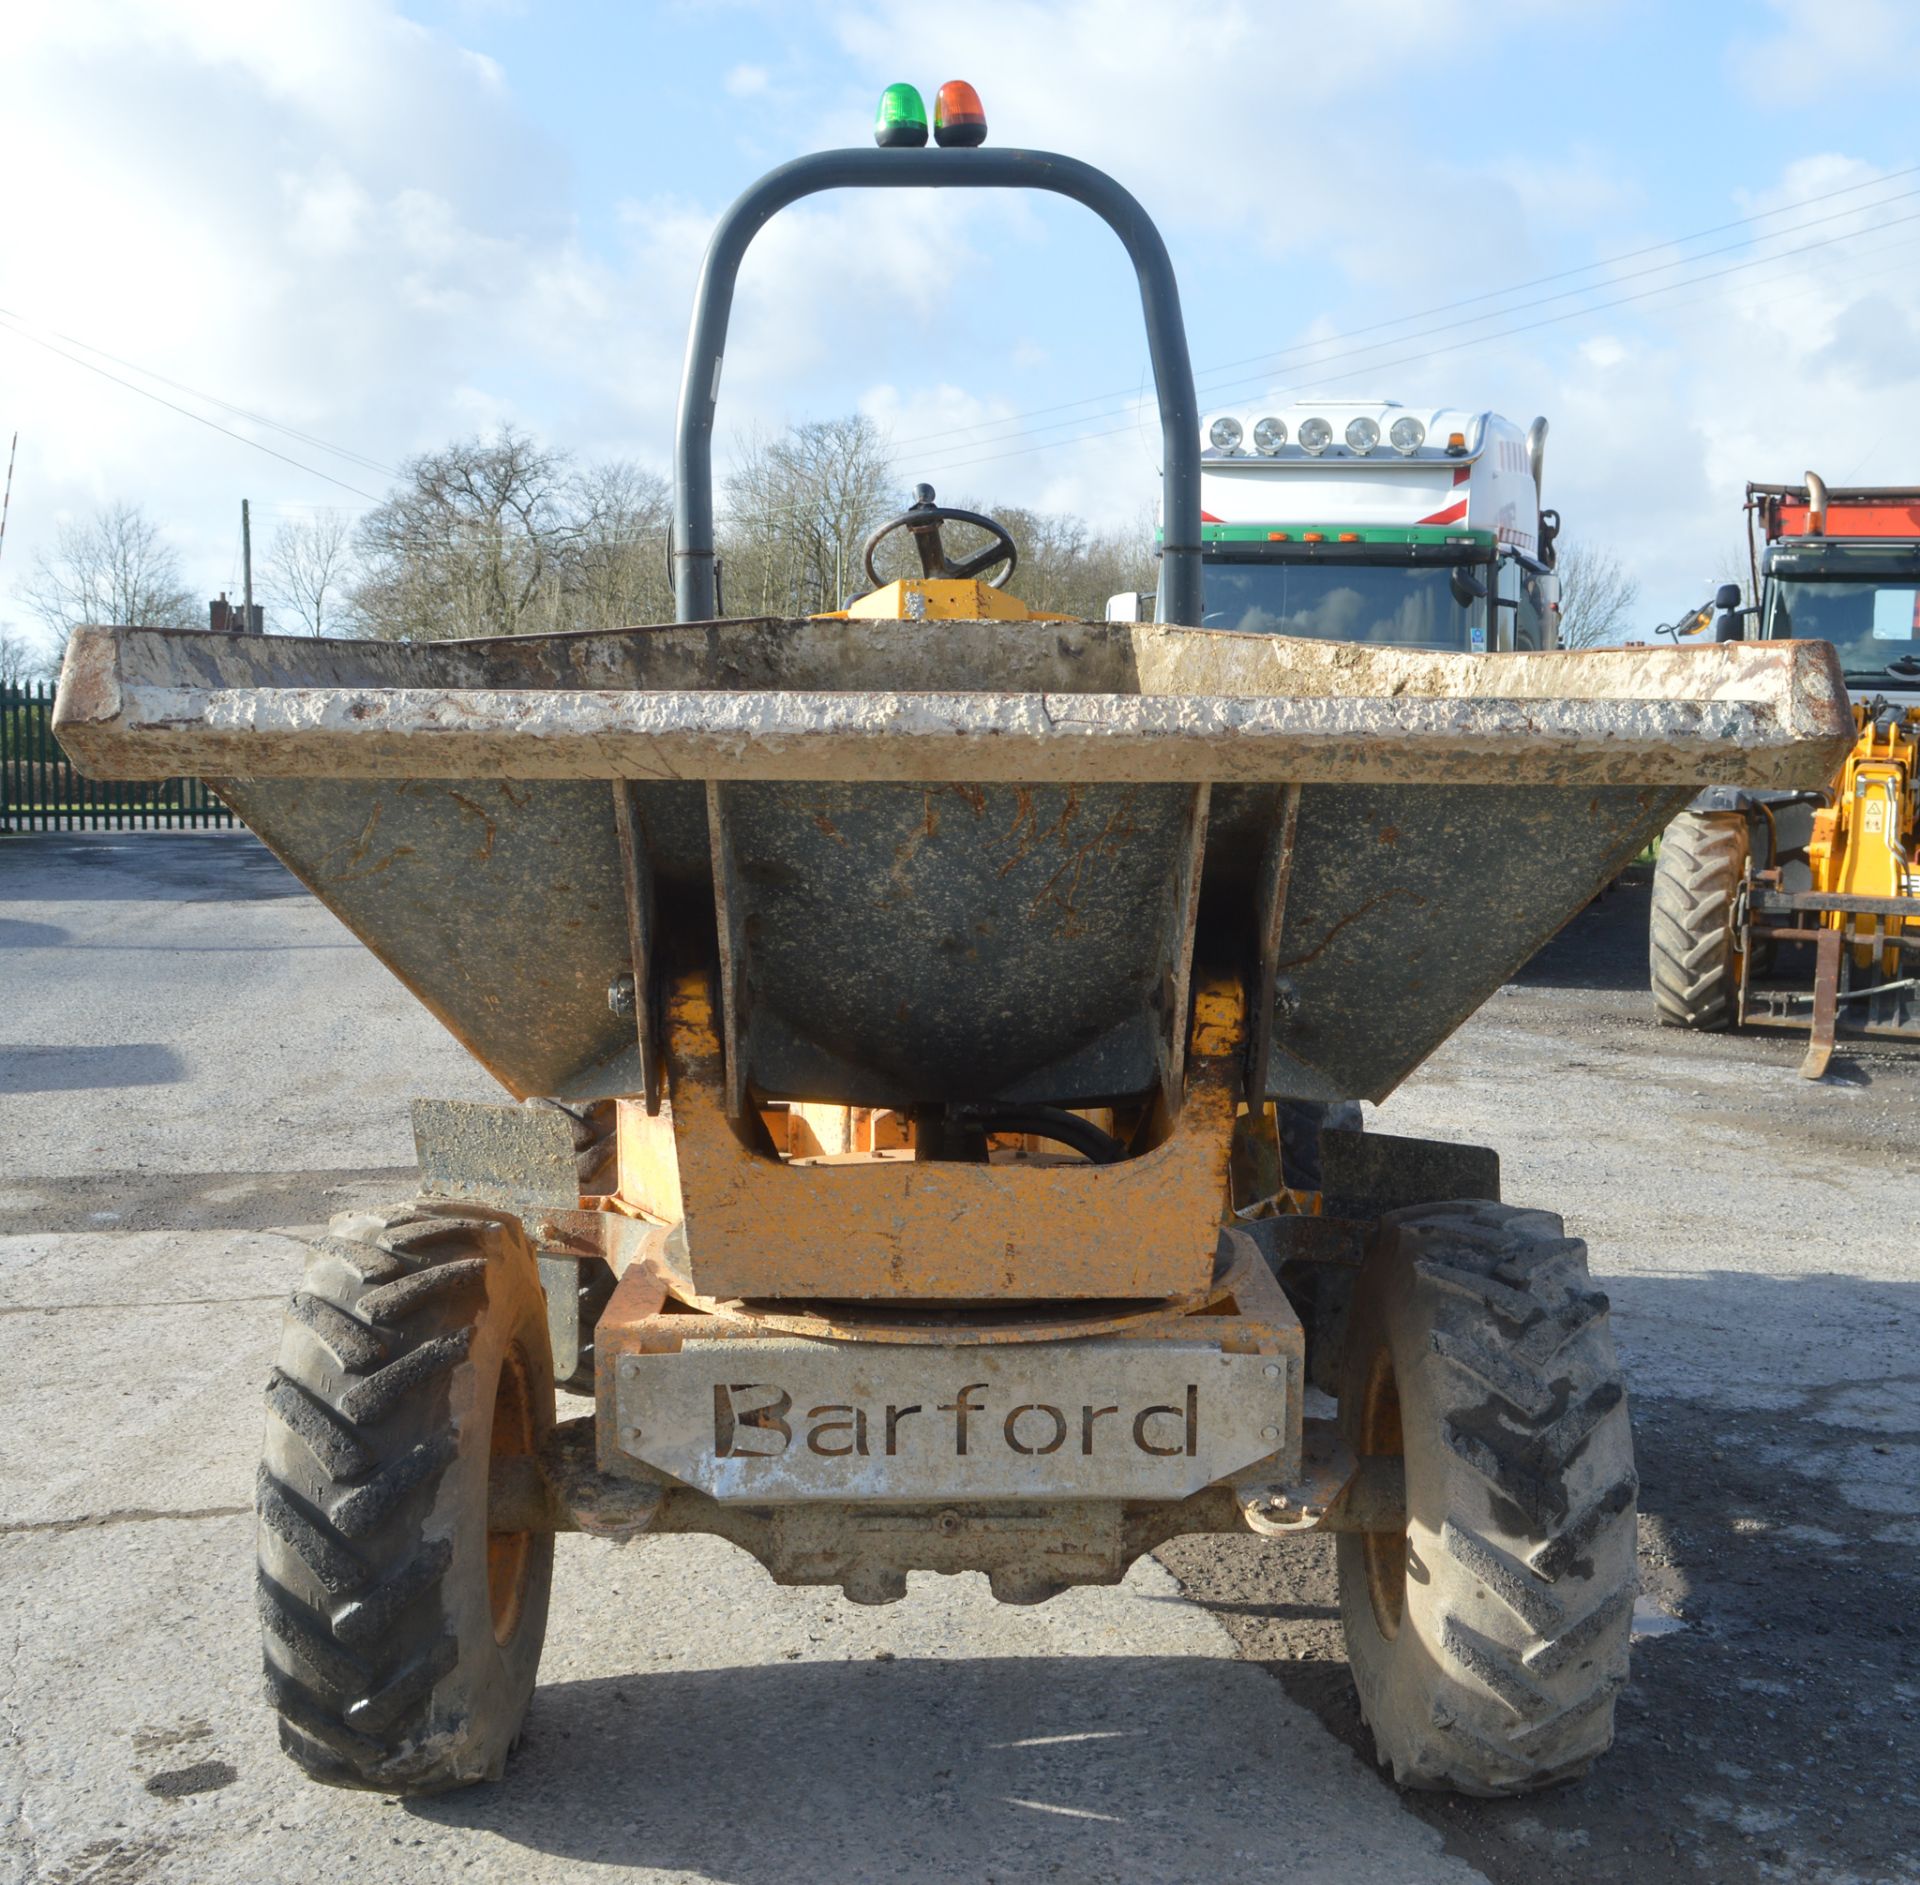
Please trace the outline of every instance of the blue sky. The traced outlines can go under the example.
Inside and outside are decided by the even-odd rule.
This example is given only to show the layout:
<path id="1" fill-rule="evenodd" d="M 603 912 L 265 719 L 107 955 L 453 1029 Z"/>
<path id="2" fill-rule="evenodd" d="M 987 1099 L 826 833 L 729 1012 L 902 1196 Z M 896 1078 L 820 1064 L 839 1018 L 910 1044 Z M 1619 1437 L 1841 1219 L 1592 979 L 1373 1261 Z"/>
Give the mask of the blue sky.
<path id="1" fill-rule="evenodd" d="M 0 269 L 0 427 L 22 437 L 0 581 L 0 623 L 25 624 L 18 586 L 62 520 L 112 498 L 139 502 L 168 529 L 198 589 L 230 585 L 240 496 L 262 522 L 366 505 L 406 455 L 506 419 L 584 455 L 623 454 L 664 469 L 692 276 L 713 217 L 762 170 L 800 151 L 865 141 L 881 85 L 968 76 L 982 92 L 995 141 L 1068 150 L 1112 170 L 1157 217 L 1178 267 L 1196 367 L 1249 399 L 1302 387 L 1549 416 L 1548 492 L 1575 537 L 1616 549 L 1642 583 L 1642 630 L 1705 593 L 1741 541 L 1740 486 L 1817 467 L 1833 481 L 1920 482 L 1920 170 L 1911 126 L 1920 8 L 1897 1 L 1665 6 L 1630 0 L 1373 0 L 1351 5 L 970 2 L 962 8 L 738 3 L 591 4 L 15 0 L 0 105 L 12 133 L 10 226 Z M 903 483 L 1129 521 L 1152 500 L 1156 451 L 1139 406 L 1146 363 L 1129 269 L 1107 232 L 1071 205 L 986 196 L 947 199 L 824 198 L 776 221 L 748 259 L 722 403 L 723 432 L 864 408 L 891 430 Z M 164 397 L 301 462 L 285 464 L 22 339 L 21 325 Z M 273 433 L 234 405 L 337 449 Z"/>

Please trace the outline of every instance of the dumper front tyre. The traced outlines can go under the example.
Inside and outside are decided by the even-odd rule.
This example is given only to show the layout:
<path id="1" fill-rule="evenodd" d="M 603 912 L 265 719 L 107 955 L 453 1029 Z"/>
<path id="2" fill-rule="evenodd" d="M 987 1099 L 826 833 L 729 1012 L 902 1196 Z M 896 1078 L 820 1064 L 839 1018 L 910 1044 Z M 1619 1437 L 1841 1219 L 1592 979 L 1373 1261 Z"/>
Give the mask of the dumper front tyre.
<path id="1" fill-rule="evenodd" d="M 545 1629 L 553 1559 L 552 1533 L 493 1533 L 488 1524 L 489 1469 L 498 1456 L 536 1453 L 554 1426 L 552 1358 L 536 1262 L 519 1223 L 505 1214 L 421 1204 L 381 1215 L 345 1214 L 311 1248 L 302 1287 L 290 1303 L 272 1379 L 258 1492 L 259 1583 L 266 1680 L 285 1751 L 318 1781 L 403 1794 L 438 1791 L 500 1776 L 530 1700 Z"/>
<path id="2" fill-rule="evenodd" d="M 1403 1786 L 1491 1796 L 1521 1793 L 1577 1775 L 1611 1744 L 1615 1696 L 1625 1679 L 1636 1577 L 1636 1490 L 1630 1421 L 1603 1295 L 1589 1285 L 1584 1244 L 1565 1236 L 1557 1216 L 1485 1202 L 1416 1207 L 1387 1215 L 1357 1280 L 1339 1406 L 1347 1439 L 1359 1455 L 1398 1455 L 1405 1465 L 1406 1530 L 1338 1535 L 1341 1612 L 1352 1674 L 1379 1759 Z"/>
<path id="3" fill-rule="evenodd" d="M 1675 818 L 1664 833 L 1653 879 L 1649 933 L 1650 982 L 1658 1016 L 1664 1024 L 1703 1030 L 1725 1029 L 1734 1023 L 1741 962 L 1737 901 L 1748 866 L 1751 838 L 1744 814 L 1688 811 Z"/>

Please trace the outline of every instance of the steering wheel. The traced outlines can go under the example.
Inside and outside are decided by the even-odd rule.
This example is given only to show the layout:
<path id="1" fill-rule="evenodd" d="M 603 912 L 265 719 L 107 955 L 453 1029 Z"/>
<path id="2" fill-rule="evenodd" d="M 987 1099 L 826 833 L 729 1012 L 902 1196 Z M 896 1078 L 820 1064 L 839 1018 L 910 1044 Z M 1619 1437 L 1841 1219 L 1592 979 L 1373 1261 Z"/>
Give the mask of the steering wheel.
<path id="1" fill-rule="evenodd" d="M 1907 655 L 1886 666 L 1885 673 L 1903 683 L 1912 683 L 1920 680 L 1920 660 L 1911 655 Z"/>
<path id="2" fill-rule="evenodd" d="M 925 578 L 972 580 L 998 564 L 1005 564 L 988 584 L 1003 589 L 1017 567 L 1018 551 L 1011 534 L 994 519 L 971 511 L 937 505 L 933 487 L 922 482 L 915 487 L 913 505 L 878 528 L 866 540 L 863 555 L 866 575 L 876 589 L 884 584 L 875 566 L 876 551 L 886 537 L 904 528 L 913 536 Z M 949 562 L 942 539 L 941 524 L 948 521 L 968 524 L 990 533 L 996 541 L 957 565 Z"/>

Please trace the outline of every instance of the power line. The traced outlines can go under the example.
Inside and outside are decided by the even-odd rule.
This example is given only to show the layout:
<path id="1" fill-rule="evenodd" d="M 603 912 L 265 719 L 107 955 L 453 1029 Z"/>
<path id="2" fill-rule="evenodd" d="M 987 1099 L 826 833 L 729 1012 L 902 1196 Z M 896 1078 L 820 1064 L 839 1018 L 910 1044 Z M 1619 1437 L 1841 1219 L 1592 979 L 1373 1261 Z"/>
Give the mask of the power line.
<path id="1" fill-rule="evenodd" d="M 1570 278 L 1576 275 L 1593 273 L 1686 243 L 1703 240 L 1710 236 L 1786 214 L 1920 173 L 1920 165 L 1906 167 L 1854 184 L 1782 205 L 1778 208 L 1651 244 L 1585 265 L 1555 272 L 1500 289 L 1450 302 L 1413 314 L 1375 323 L 1329 339 L 1334 340 L 1351 339 L 1435 314 L 1452 312 L 1458 309 Z M 1796 233 L 1796 230 L 1764 232 L 1750 238 L 1746 242 L 1726 245 L 1721 249 L 1679 259 L 1667 266 L 1679 266 L 1720 253 L 1728 253 L 1751 242 L 1772 240 L 1781 235 Z M 1277 357 L 1265 354 L 1257 354 L 1221 364 L 1207 371 L 1223 371 Z M 1909 190 L 1848 211 L 1837 212 L 1836 216 L 1858 214 L 1887 202 L 1901 200 L 1916 193 Z M 1516 309 L 1495 309 L 1483 318 L 1493 318 Z M 1810 227 L 1832 218 L 1822 218 L 1798 227 Z M 1613 279 L 1634 279 L 1630 276 Z"/>
<path id="2" fill-rule="evenodd" d="M 1100 440 L 1139 435 L 1142 426 L 1136 422 L 989 455 L 923 467 L 930 475 L 942 477 L 979 465 L 1059 450 Z M 1509 330 L 1500 330 L 1381 364 L 1388 368 L 1422 361 L 1487 344 L 1513 333 L 1523 333 L 1606 310 L 1601 308 L 1574 310 Z M 1289 388 L 1276 395 L 1276 401 L 1291 400 L 1372 372 L 1372 368 L 1359 368 L 1321 380 Z M 1721 290 L 1711 290 L 1708 294 L 1676 305 L 1684 307 L 1717 297 Z M 1684 281 L 1650 293 L 1663 293 L 1694 285 Z M 1645 299 L 1645 293 L 1627 300 Z"/>
<path id="3" fill-rule="evenodd" d="M 1421 362 L 1507 337 L 1528 332 L 1771 265 L 1870 234 L 1920 220 L 1920 211 L 1879 224 L 1876 229 L 1841 233 L 1793 249 L 1661 285 L 1624 296 L 1512 326 L 1319 379 L 1304 380 L 1284 389 L 1288 399 L 1370 373 Z M 970 459 L 937 461 L 926 468 L 940 475 L 969 467 L 1134 433 L 1138 421 Z"/>
<path id="4" fill-rule="evenodd" d="M 1571 268 L 1362 327 L 1282 350 L 1215 364 L 1199 370 L 1203 380 L 1262 360 L 1276 367 L 1309 352 L 1439 314 L 1520 293 L 1530 288 L 1610 268 L 1655 252 L 1784 215 L 1920 173 L 1920 164 L 1893 171 L 1866 181 L 1785 204 L 1775 209 L 1648 245 L 1575 268 Z M 1619 279 L 1634 279 L 1640 274 L 1661 272 L 1661 268 L 1684 267 L 1715 254 L 1729 253 L 1757 242 L 1769 241 L 1848 216 L 1862 214 L 1889 202 L 1904 200 L 1917 192 L 1908 190 L 1790 228 L 1759 233 L 1743 242 L 1725 245 L 1720 249 L 1686 257 Z M 984 420 L 963 429 L 978 434 L 990 428 L 1022 427 L 1024 421 L 1056 412 L 1071 411 L 1090 406 L 1110 406 L 1113 401 L 1131 397 L 1125 390 L 1118 390 Z M 1490 320 L 1565 296 L 1561 295 L 1530 303 L 1492 309 L 1475 320 Z M 896 448 L 952 437 L 950 431 L 912 436 L 892 442 Z M 1377 345 L 1386 346 L 1424 336 L 1402 335 Z M 1468 322 L 1458 322 L 1424 332 L 1441 332 Z M 990 437 L 979 437 L 966 443 L 993 443 Z M 1325 358 L 1306 364 L 1326 364 Z M 1594 290 L 1566 290 L 1570 294 Z M 1611 284 L 1594 284 L 1597 289 Z M 1052 430 L 1058 426 L 1038 429 Z"/>
<path id="5" fill-rule="evenodd" d="M 45 350 L 249 447 L 373 503 L 380 502 L 374 495 L 279 451 L 115 374 L 5 320 L 0 320 L 0 329 Z"/>
<path id="6" fill-rule="evenodd" d="M 1920 173 L 1920 165 L 1912 165 L 1872 178 L 1573 268 L 1569 268 L 1275 352 L 1244 357 L 1203 369 L 1209 393 L 1225 393 L 1267 382 L 1265 377 L 1222 382 L 1216 377 L 1237 367 L 1263 361 L 1272 368 L 1297 359 L 1308 370 L 1433 335 L 1478 325 L 1613 284 L 1595 284 L 1489 310 L 1485 313 L 1331 354 L 1318 351 L 1336 343 L 1407 326 L 1411 322 L 1504 298 L 1531 288 L 1601 271 L 1661 250 L 1772 219 Z M 1488 341 L 1530 331 L 1589 313 L 1596 313 L 1809 252 L 1852 237 L 1844 234 L 1721 270 L 1687 276 L 1678 281 L 1517 326 L 1497 329 L 1465 340 L 1384 361 L 1323 380 L 1308 381 L 1293 390 L 1313 389 L 1372 372 L 1429 359 Z M 380 500 L 370 493 L 232 429 L 84 359 L 21 325 L 28 317 L 0 307 L 0 329 L 226 436 L 374 504 Z M 49 329 L 56 339 L 241 418 L 386 477 L 400 478 L 400 470 L 118 356 L 73 336 Z M 1657 264 L 1614 279 L 1631 280 L 1680 268 L 1762 242 L 1769 242 L 1920 195 L 1920 190 L 1908 190 L 1780 230 L 1764 231 L 1722 247 Z M 1061 431 L 1094 418 L 1120 415 L 1110 402 L 1131 396 L 1119 390 L 1002 416 L 961 429 L 977 435 L 994 430 L 1007 437 L 1021 436 L 1025 420 L 1091 407 L 1110 408 L 1033 429 L 1044 432 Z M 952 471 L 1135 432 L 1139 421 L 1134 417 L 1125 424 L 968 459 L 936 459 L 935 470 Z M 948 441 L 948 452 L 999 441 L 982 435 L 955 444 L 950 430 L 893 441 L 895 449 L 936 439 Z M 1884 228 L 1915 219 L 1909 215 L 1878 226 Z"/>
<path id="7" fill-rule="evenodd" d="M 389 478 L 402 475 L 396 468 L 359 452 L 339 446 L 252 409 L 237 404 L 105 350 L 79 338 L 45 326 L 16 311 L 0 307 L 0 324 L 12 323 L 23 338 L 36 338 L 28 329 L 38 328 L 55 340 L 60 341 L 244 419 Z"/>
<path id="8" fill-rule="evenodd" d="M 1538 321 L 1521 324 L 1395 360 L 1378 364 L 1393 366 L 1453 352 L 1488 340 L 1526 332 L 1591 313 L 1597 313 L 1757 269 L 1764 269 L 1838 244 L 1856 241 L 1920 220 L 1920 210 L 1903 216 L 1888 219 L 1870 228 L 1840 232 L 1804 245 L 1715 270 L 1706 271 L 1631 294 L 1576 309 Z M 1292 391 L 1316 391 L 1325 386 L 1337 384 L 1376 370 L 1368 365 L 1325 378 L 1300 381 Z M 1313 362 L 1311 368 L 1327 362 Z M 1252 384 L 1242 381 L 1242 387 Z"/>
<path id="9" fill-rule="evenodd" d="M 1385 341 L 1373 342 L 1361 347 L 1345 349 L 1299 362 L 1302 370 L 1318 369 L 1338 361 L 1381 352 L 1387 348 L 1499 319 L 1597 291 L 1600 285 L 1596 284 L 1512 304 L 1485 314 L 1414 331 Z M 1750 246 L 1753 241 L 1771 241 L 1862 214 L 1865 209 L 1876 209 L 1888 204 L 1920 197 L 1920 188 L 1877 199 L 1874 204 L 1838 212 L 1825 217 L 1813 218 L 1786 230 L 1771 232 L 1765 236 L 1697 253 L 1680 261 L 1658 264 L 1616 277 L 1604 286 L 1609 287 L 1694 264 Z M 1265 389 L 1269 382 L 1268 374 L 1228 381 L 1217 377 L 1217 369 L 1205 388 L 1211 395 L 1253 388 Z M 1085 421 L 1068 420 L 1033 429 L 1038 432 L 1058 431 Z M 1292 355 L 1308 352 L 1307 346 L 1270 358 L 1275 365 L 1287 361 Z M 1778 251 L 1775 255 L 1756 258 L 1749 266 L 1755 266 L 1797 251 Z M 1679 286 L 1702 277 L 1691 276 L 1672 286 Z M 1323 341 L 1308 346 L 1323 346 L 1331 343 Z M 1088 414 L 1088 419 L 1106 415 Z"/>

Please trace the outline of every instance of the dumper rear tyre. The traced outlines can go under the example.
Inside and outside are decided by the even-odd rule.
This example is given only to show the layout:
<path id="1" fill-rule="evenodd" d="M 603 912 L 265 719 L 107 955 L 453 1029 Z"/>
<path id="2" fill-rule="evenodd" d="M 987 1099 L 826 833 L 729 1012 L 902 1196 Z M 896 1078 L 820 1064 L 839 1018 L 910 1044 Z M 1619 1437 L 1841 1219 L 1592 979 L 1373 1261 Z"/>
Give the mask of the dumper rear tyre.
<path id="1" fill-rule="evenodd" d="M 536 1453 L 554 1426 L 554 1378 L 544 1305 L 533 1253 L 516 1219 L 468 1207 L 423 1204 L 384 1214 L 344 1214 L 311 1249 L 302 1288 L 292 1299 L 267 1397 L 266 1441 L 258 1485 L 260 1604 L 268 1695 L 278 1712 L 283 1750 L 318 1781 L 396 1793 L 430 1793 L 500 1776 L 530 1700 L 545 1629 L 553 1559 L 552 1534 L 488 1530 L 489 1467 L 497 1456 Z"/>
<path id="2" fill-rule="evenodd" d="M 1668 1025 L 1704 1030 L 1727 1029 L 1734 1021 L 1741 966 L 1737 911 L 1739 892 L 1749 864 L 1750 834 L 1742 813 L 1687 812 L 1674 819 L 1664 834 L 1654 876 L 1649 929 L 1650 982 L 1659 1019 Z"/>
<path id="3" fill-rule="evenodd" d="M 1341 1423 L 1358 1455 L 1399 1455 L 1405 1464 L 1406 1531 L 1338 1535 L 1340 1603 L 1352 1674 L 1380 1761 L 1402 1786 L 1492 1796 L 1522 1793 L 1578 1775 L 1611 1744 L 1615 1696 L 1625 1680 L 1636 1576 L 1636 1482 L 1628 1408 L 1608 1326 L 1608 1299 L 1589 1284 L 1584 1247 L 1552 1215 L 1483 1201 L 1406 1209 L 1388 1215 L 1358 1277 L 1341 1382 Z"/>

